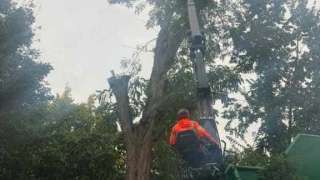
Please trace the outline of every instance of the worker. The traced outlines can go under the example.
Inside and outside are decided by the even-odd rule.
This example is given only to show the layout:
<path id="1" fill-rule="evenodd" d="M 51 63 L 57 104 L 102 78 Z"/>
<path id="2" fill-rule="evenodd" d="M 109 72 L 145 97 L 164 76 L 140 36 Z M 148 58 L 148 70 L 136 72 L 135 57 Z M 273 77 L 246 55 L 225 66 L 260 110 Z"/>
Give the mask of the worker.
<path id="1" fill-rule="evenodd" d="M 186 160 L 191 166 L 196 167 L 200 167 L 204 160 L 213 159 L 217 159 L 213 156 L 218 156 L 217 152 L 220 152 L 220 148 L 219 144 L 205 129 L 201 127 L 199 123 L 190 119 L 190 112 L 186 109 L 180 109 L 177 114 L 177 122 L 172 129 L 170 137 L 170 144 L 174 146 L 182 156 L 182 158 Z"/>

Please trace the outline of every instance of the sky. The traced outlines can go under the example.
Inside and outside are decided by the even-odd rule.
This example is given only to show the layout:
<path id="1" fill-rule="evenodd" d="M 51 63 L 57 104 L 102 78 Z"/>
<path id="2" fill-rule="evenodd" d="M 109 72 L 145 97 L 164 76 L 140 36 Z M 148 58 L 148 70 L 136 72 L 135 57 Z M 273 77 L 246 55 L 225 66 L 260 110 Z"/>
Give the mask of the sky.
<path id="1" fill-rule="evenodd" d="M 49 86 L 54 94 L 63 92 L 66 85 L 72 88 L 72 95 L 76 102 L 86 102 L 88 96 L 95 93 L 96 90 L 107 88 L 107 79 L 110 75 L 111 70 L 119 71 L 121 59 L 131 57 L 135 50 L 135 47 L 156 38 L 157 33 L 157 29 L 146 29 L 145 25 L 148 17 L 146 13 L 139 15 L 135 15 L 134 10 L 118 5 L 111 5 L 105 0 L 35 0 L 35 6 L 36 25 L 42 28 L 36 31 L 36 37 L 37 41 L 34 46 L 40 50 L 41 54 L 41 61 L 48 62 L 53 66 L 54 70 L 48 75 L 47 79 Z M 142 55 L 143 75 L 147 77 L 151 71 L 153 60 L 153 53 L 146 53 Z"/>

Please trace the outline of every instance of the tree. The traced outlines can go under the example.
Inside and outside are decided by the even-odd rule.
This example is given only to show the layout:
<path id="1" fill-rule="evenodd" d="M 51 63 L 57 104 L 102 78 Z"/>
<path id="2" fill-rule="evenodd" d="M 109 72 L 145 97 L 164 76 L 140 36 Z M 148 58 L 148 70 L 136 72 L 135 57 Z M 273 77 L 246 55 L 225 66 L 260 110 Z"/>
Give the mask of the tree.
<path id="1" fill-rule="evenodd" d="M 4 113 L 28 108 L 28 106 L 43 102 L 48 99 L 48 90 L 43 81 L 44 77 L 48 74 L 51 69 L 51 66 L 47 64 L 36 62 L 39 56 L 39 52 L 31 47 L 34 35 L 33 30 L 34 17 L 33 16 L 32 9 L 28 7 L 17 7 L 12 1 L 6 0 L 0 0 L 1 27 L 0 34 L 1 39 L 0 52 L 0 60 L 1 64 L 0 75 L 1 84 L 0 88 L 0 117 L 2 117 Z"/>
<path id="2" fill-rule="evenodd" d="M 109 79 L 109 85 L 116 99 L 119 124 L 124 135 L 127 154 L 127 180 L 145 180 L 150 179 L 150 171 L 152 167 L 152 152 L 155 143 L 159 141 L 168 127 L 174 118 L 175 111 L 179 108 L 188 106 L 194 109 L 195 91 L 192 73 L 192 66 L 188 58 L 188 48 L 186 45 L 186 33 L 188 29 L 187 23 L 186 5 L 186 1 L 168 1 L 164 2 L 152 1 L 147 1 L 137 5 L 135 1 L 110 1 L 113 3 L 124 3 L 129 6 L 133 6 L 138 10 L 146 4 L 150 4 L 153 8 L 150 12 L 150 18 L 147 24 L 148 27 L 160 26 L 160 30 L 156 42 L 154 53 L 154 61 L 151 76 L 144 89 L 140 93 L 144 97 L 142 106 L 140 106 L 139 114 L 134 113 L 131 103 L 136 101 L 135 96 L 132 96 L 132 81 L 129 79 L 134 77 L 127 76 L 114 76 Z M 221 65 L 221 66 L 214 64 L 214 60 L 224 52 L 221 47 L 228 45 L 229 40 L 225 31 L 226 25 L 224 22 L 229 20 L 228 14 L 224 13 L 227 7 L 227 3 L 210 3 L 201 1 L 196 5 L 201 9 L 205 11 L 202 22 L 204 25 L 204 31 L 208 32 L 206 38 L 209 45 L 207 56 L 207 62 L 210 66 L 211 85 L 215 88 L 214 99 L 225 99 L 224 103 L 228 103 L 230 99 L 226 92 L 233 92 L 237 90 L 238 85 L 241 81 L 239 77 L 230 67 Z M 137 124 L 132 121 L 138 117 L 141 117 Z M 170 117 L 171 121 L 165 120 Z"/>
<path id="3" fill-rule="evenodd" d="M 0 127 L 0 140 L 1 146 L 0 150 L 2 158 L 7 158 L 12 155 L 10 149 L 14 149 L 15 147 L 19 147 L 20 143 L 27 141 L 30 134 L 29 128 L 34 128 L 29 124 L 34 123 L 34 119 L 29 118 L 35 109 L 41 109 L 41 104 L 46 103 L 50 99 L 49 90 L 45 85 L 43 80 L 51 69 L 51 66 L 47 64 L 36 62 L 39 54 L 37 50 L 31 48 L 32 41 L 34 36 L 33 29 L 34 18 L 31 8 L 27 7 L 17 7 L 12 1 L 6 0 L 1 0 L 0 3 Z"/>
<path id="4" fill-rule="evenodd" d="M 234 109 L 225 114 L 227 118 L 240 120 L 240 125 L 234 130 L 241 135 L 245 132 L 247 127 L 254 122 L 261 122 L 256 141 L 258 148 L 262 151 L 268 151 L 274 154 L 282 152 L 288 145 L 293 137 L 299 132 L 309 132 L 318 133 L 316 127 L 312 127 L 304 123 L 317 123 L 317 112 L 311 110 L 314 105 L 318 104 L 320 99 L 313 96 L 319 89 L 309 83 L 310 82 L 317 84 L 317 67 L 310 69 L 307 67 L 314 66 L 318 59 L 318 50 L 313 48 L 318 46 L 317 42 L 310 40 L 318 38 L 314 33 L 319 27 L 320 20 L 317 15 L 318 13 L 315 8 L 307 8 L 308 1 L 303 0 L 291 1 L 244 1 L 245 6 L 244 10 L 239 11 L 239 25 L 232 29 L 233 39 L 235 48 L 234 51 L 233 61 L 238 64 L 237 68 L 243 73 L 255 73 L 256 78 L 248 82 L 249 92 L 242 92 L 248 105 L 235 104 Z M 309 98 L 313 98 L 312 102 Z"/>
<path id="5" fill-rule="evenodd" d="M 127 163 L 128 167 L 127 178 L 129 180 L 133 179 L 145 180 L 149 179 L 152 159 L 151 159 L 154 125 L 156 119 L 160 119 L 165 112 L 161 112 L 160 105 L 163 105 L 164 101 L 163 99 L 165 84 L 165 75 L 168 70 L 171 63 L 170 60 L 174 59 L 175 53 L 179 46 L 179 42 L 172 42 L 178 34 L 174 34 L 170 33 L 171 38 L 164 34 L 159 36 L 158 44 L 156 49 L 160 49 L 155 53 L 155 62 L 157 66 L 153 68 L 149 88 L 148 99 L 140 121 L 139 126 L 133 126 L 133 117 L 130 117 L 130 112 L 128 90 L 129 76 L 113 77 L 109 80 L 111 88 L 115 94 L 119 108 L 119 117 L 121 128 L 125 135 L 127 150 Z M 162 30 L 161 34 L 166 32 L 169 33 L 168 30 Z M 166 57 L 162 57 L 164 53 Z"/>
<path id="6" fill-rule="evenodd" d="M 108 133 L 107 129 L 112 129 L 112 124 L 105 122 L 109 120 L 110 116 L 103 116 L 95 107 L 88 103 L 78 104 L 73 103 L 71 96 L 71 92 L 70 88 L 66 88 L 63 94 L 57 96 L 54 100 L 48 107 L 47 124 L 42 127 L 47 133 L 36 139 L 30 144 L 28 144 L 28 151 L 32 156 L 31 166 L 29 170 L 36 179 L 103 179 L 118 180 L 122 179 L 122 175 L 123 169 L 121 139 L 114 134 Z"/>
<path id="7" fill-rule="evenodd" d="M 27 114 L 40 105 L 50 99 L 49 90 L 45 85 L 43 80 L 51 69 L 51 65 L 35 62 L 39 54 L 37 50 L 31 48 L 31 45 L 33 37 L 33 30 L 32 26 L 34 21 L 32 10 L 28 7 L 17 7 L 12 1 L 6 0 L 1 0 L 0 3 L 0 83 L 0 122 L 1 126 L 0 135 L 2 137 L 8 137 L 12 138 L 23 132 L 23 130 L 15 127 L 23 128 L 25 125 L 22 120 Z M 1 144 L 5 145 L 10 142 L 3 142 L 5 138 L 1 138 Z M 24 137 L 23 133 L 20 137 Z"/>
<path id="8" fill-rule="evenodd" d="M 1 0 L 0 3 L 0 127 L 0 141 L 1 145 L 0 150 L 0 175 L 15 174 L 14 168 L 22 168 L 19 158 L 23 159 L 26 157 L 21 157 L 18 152 L 22 146 L 33 138 L 38 129 L 39 121 L 43 116 L 43 108 L 51 97 L 48 89 L 45 84 L 44 79 L 51 69 L 50 65 L 43 63 L 37 62 L 39 56 L 39 52 L 31 47 L 34 35 L 33 30 L 34 16 L 31 8 L 26 6 L 18 7 L 11 0 Z M 14 161 L 17 165 L 14 167 Z"/>
<path id="9" fill-rule="evenodd" d="M 30 134 L 26 142 L 18 142 L 15 147 L 8 150 L 6 156 L 1 156 L 1 161 L 0 178 L 3 179 L 103 179 L 118 180 L 123 179 L 124 173 L 124 160 L 123 142 L 121 136 L 116 136 L 114 129 L 113 124 L 107 122 L 112 120 L 111 113 L 107 114 L 108 110 L 102 111 L 98 110 L 92 103 L 92 95 L 88 102 L 89 103 L 75 104 L 71 96 L 71 90 L 67 87 L 61 95 L 58 95 L 47 105 L 42 110 L 32 114 L 30 118 L 41 118 L 36 121 L 41 124 L 35 129 L 39 130 L 31 136 Z M 28 124 L 34 128 L 35 124 Z M 28 133 L 33 132 L 28 129 Z M 42 114 L 41 116 L 34 114 Z"/>

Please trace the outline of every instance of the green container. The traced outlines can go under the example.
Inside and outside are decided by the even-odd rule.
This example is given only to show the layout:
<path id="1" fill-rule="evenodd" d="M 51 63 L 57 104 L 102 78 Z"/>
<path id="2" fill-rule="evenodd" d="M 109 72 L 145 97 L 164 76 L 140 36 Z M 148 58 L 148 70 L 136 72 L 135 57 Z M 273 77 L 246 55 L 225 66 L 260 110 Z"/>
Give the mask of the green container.
<path id="1" fill-rule="evenodd" d="M 237 166 L 229 165 L 229 166 L 226 170 L 225 175 L 226 173 L 226 179 L 229 180 L 258 180 L 259 178 L 259 171 L 263 170 L 261 169 L 263 168 L 257 167 L 241 166 Z"/>
<path id="2" fill-rule="evenodd" d="M 320 180 L 320 136 L 314 135 L 302 134 L 300 134 L 296 136 L 294 140 L 285 152 L 287 154 L 289 162 L 293 165 L 296 171 L 297 175 L 304 178 L 304 179 L 315 180 Z"/>

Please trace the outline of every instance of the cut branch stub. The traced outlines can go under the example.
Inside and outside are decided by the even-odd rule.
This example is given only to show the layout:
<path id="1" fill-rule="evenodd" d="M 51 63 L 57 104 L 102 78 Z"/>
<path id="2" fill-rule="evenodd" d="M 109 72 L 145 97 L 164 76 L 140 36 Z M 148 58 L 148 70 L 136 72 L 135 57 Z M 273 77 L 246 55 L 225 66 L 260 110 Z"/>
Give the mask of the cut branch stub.
<path id="1" fill-rule="evenodd" d="M 114 76 L 108 79 L 108 80 L 110 87 L 116 98 L 118 111 L 120 120 L 120 125 L 122 130 L 129 133 L 131 132 L 132 124 L 132 119 L 130 115 L 129 99 L 128 92 L 128 91 L 130 76 L 126 75 L 123 75 L 119 76 Z"/>

